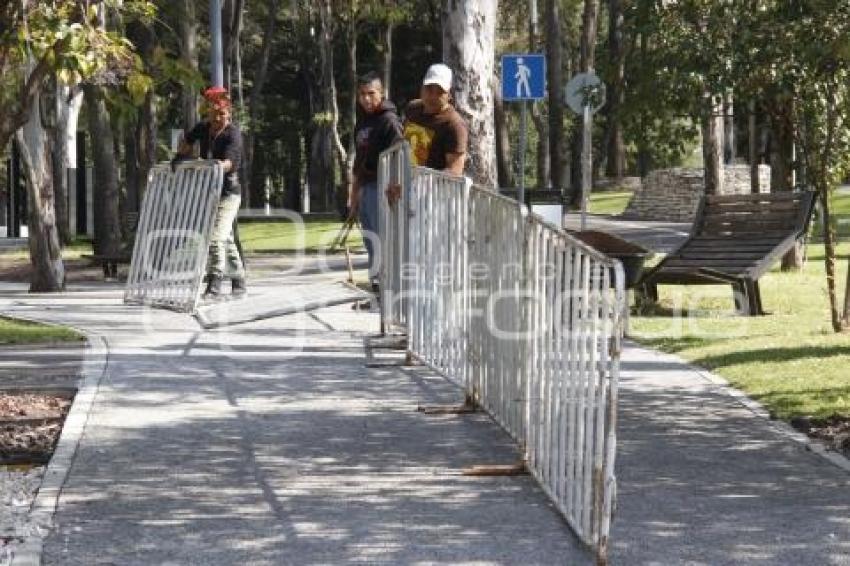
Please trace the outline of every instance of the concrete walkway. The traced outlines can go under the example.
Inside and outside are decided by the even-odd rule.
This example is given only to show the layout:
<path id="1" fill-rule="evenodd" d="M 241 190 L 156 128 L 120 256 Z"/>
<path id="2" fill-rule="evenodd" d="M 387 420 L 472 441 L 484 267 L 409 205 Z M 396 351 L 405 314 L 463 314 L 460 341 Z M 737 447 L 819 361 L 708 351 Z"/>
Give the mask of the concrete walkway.
<path id="1" fill-rule="evenodd" d="M 518 456 L 508 437 L 484 416 L 425 416 L 415 411 L 417 404 L 456 402 L 460 393 L 446 381 L 423 369 L 368 368 L 364 338 L 377 329 L 376 316 L 340 306 L 203 332 L 192 318 L 173 313 L 124 307 L 116 290 L 48 296 L 28 296 L 0 302 L 0 310 L 74 325 L 103 338 L 108 347 L 105 368 L 82 441 L 60 495 L 55 524 L 43 546 L 43 564 L 520 564 L 589 564 L 593 563 L 530 477 L 470 478 L 459 475 L 465 465 L 513 462 Z M 611 539 L 612 564 L 850 564 L 850 473 L 810 452 L 679 359 L 631 346 L 625 352 L 621 390 L 618 466 L 619 504 Z"/>

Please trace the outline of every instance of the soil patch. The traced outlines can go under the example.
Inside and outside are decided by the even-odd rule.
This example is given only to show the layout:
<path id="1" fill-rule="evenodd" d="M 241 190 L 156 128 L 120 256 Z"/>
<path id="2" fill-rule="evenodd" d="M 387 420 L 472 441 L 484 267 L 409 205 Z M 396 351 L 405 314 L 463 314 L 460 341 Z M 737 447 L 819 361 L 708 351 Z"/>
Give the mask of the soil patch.
<path id="1" fill-rule="evenodd" d="M 823 419 L 816 419 L 805 417 L 796 417 L 791 419 L 790 424 L 798 430 L 823 443 L 830 449 L 842 454 L 846 457 L 850 459 L 850 417 L 844 416 L 835 416 Z"/>
<path id="2" fill-rule="evenodd" d="M 64 261 L 66 273 L 66 282 L 81 282 L 100 281 L 104 280 L 103 270 L 100 264 L 87 259 L 70 259 Z M 0 257 L 0 281 L 26 283 L 30 282 L 31 265 L 28 258 L 14 257 Z M 123 265 L 119 267 L 119 279 L 126 279 L 127 266 Z"/>
<path id="3" fill-rule="evenodd" d="M 0 465 L 35 464 L 43 464 L 48 462 L 57 442 L 72 401 L 72 396 L 68 394 L 33 393 L 16 391 L 0 391 Z"/>

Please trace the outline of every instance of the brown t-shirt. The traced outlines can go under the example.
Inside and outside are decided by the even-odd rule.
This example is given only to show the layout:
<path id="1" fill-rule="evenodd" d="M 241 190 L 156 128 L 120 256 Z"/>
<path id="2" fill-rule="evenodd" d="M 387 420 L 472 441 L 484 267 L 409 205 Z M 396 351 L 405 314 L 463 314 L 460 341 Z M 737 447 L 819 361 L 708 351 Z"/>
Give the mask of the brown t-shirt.
<path id="1" fill-rule="evenodd" d="M 454 108 L 450 106 L 436 114 L 424 114 L 422 102 L 414 99 L 408 106 L 405 113 L 404 132 L 405 139 L 410 143 L 415 164 L 438 170 L 446 169 L 446 153 L 452 153 L 463 154 L 467 152 L 468 136 L 467 126 L 463 119 Z"/>

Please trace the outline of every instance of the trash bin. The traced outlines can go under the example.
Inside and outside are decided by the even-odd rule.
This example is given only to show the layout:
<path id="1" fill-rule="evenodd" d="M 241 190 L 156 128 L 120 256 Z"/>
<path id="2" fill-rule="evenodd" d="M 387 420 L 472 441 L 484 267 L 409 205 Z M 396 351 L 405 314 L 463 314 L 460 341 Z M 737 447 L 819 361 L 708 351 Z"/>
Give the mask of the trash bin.
<path id="1" fill-rule="evenodd" d="M 566 203 L 564 196 L 559 190 L 553 189 L 534 189 L 525 191 L 525 203 L 533 213 L 537 214 L 549 223 L 563 229 L 563 216 Z M 518 200 L 518 189 L 500 189 L 500 194 Z"/>

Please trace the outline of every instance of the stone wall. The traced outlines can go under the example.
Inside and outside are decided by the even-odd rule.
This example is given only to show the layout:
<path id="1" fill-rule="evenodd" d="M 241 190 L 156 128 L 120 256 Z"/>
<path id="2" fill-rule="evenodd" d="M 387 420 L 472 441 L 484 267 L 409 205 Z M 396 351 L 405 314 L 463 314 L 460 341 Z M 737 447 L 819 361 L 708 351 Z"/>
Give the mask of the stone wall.
<path id="1" fill-rule="evenodd" d="M 703 170 L 690 168 L 674 168 L 653 171 L 643 179 L 641 186 L 634 194 L 623 214 L 624 217 L 652 220 L 665 220 L 673 222 L 687 222 L 693 220 L 700 198 L 704 192 Z M 750 194 L 750 169 L 748 164 L 724 166 L 724 183 L 723 194 Z M 770 184 L 770 167 L 766 165 L 759 165 L 759 180 L 760 192 L 769 192 Z"/>

